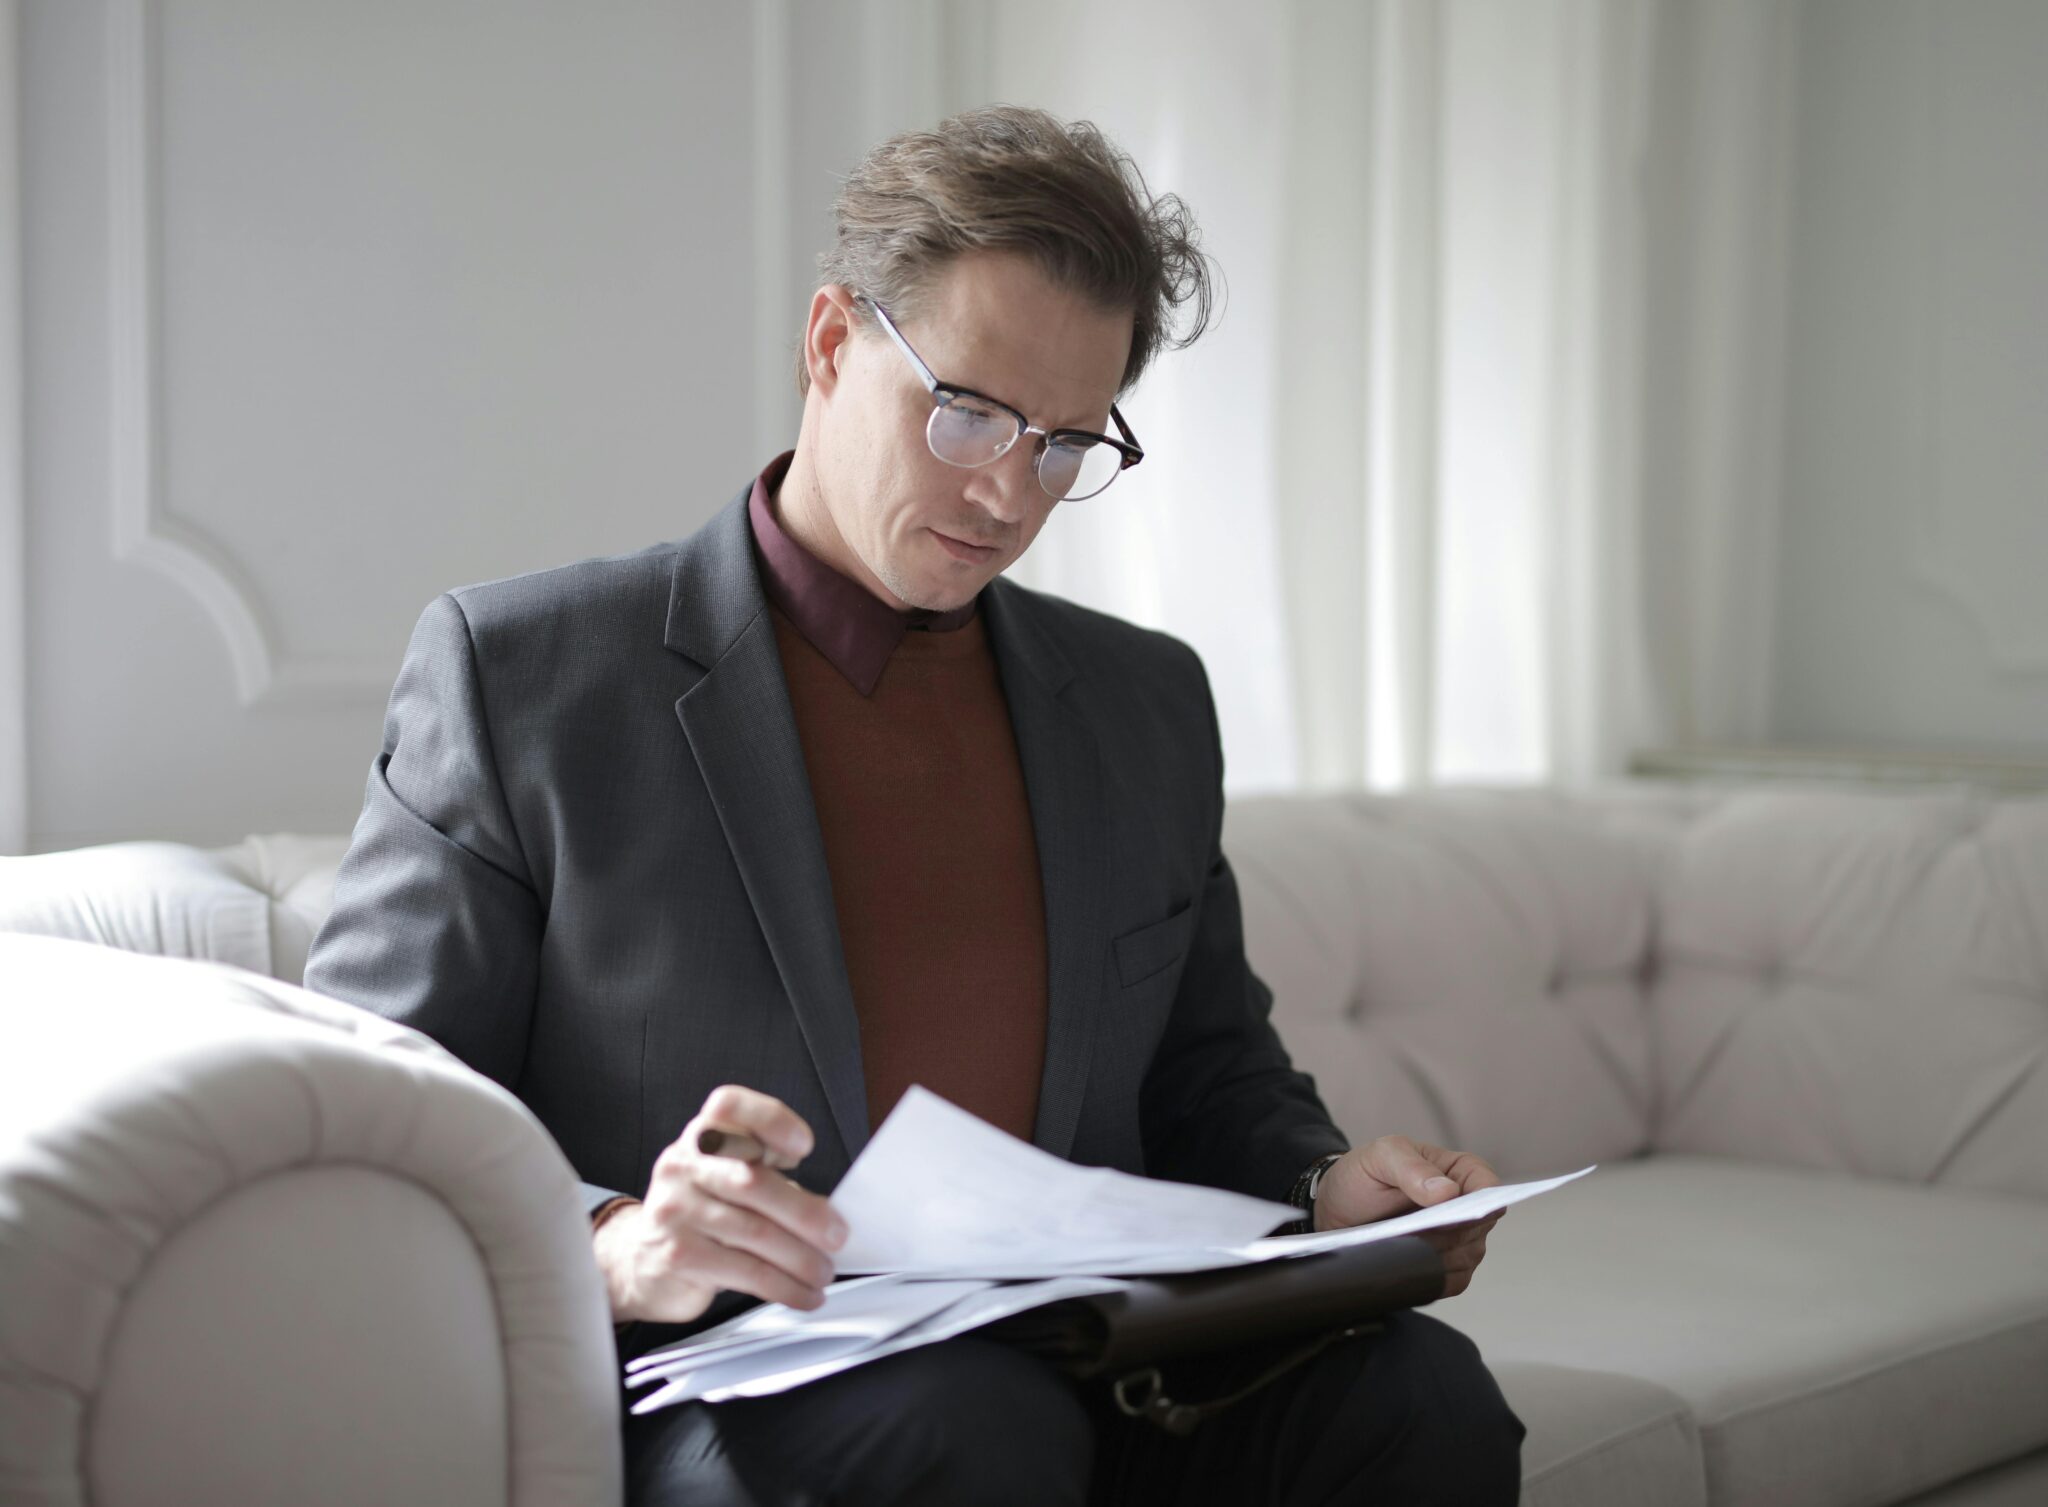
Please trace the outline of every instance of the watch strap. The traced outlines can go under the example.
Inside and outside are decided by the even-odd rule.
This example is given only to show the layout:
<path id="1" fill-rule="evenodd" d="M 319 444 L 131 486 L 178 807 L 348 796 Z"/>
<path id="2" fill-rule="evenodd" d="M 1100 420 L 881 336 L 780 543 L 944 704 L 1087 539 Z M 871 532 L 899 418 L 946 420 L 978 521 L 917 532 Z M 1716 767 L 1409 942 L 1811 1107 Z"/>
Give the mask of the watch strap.
<path id="1" fill-rule="evenodd" d="M 1324 1173 L 1346 1153 L 1340 1151 L 1326 1154 L 1301 1171 L 1288 1194 L 1286 1201 L 1303 1212 L 1304 1216 L 1279 1232 L 1286 1234 L 1312 1233 L 1314 1229 L 1314 1200 Z"/>

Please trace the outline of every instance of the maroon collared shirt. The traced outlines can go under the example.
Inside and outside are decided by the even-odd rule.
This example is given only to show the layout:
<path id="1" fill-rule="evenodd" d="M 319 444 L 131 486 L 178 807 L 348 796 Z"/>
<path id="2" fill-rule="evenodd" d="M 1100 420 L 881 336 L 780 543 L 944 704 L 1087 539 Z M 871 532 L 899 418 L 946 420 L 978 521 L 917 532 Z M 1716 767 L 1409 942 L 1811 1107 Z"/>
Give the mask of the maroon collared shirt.
<path id="1" fill-rule="evenodd" d="M 768 608 L 817 819 L 845 969 L 857 1018 L 869 1127 L 878 1127 L 910 1085 L 919 1084 L 1022 1140 L 1033 1137 L 1044 1060 L 1049 990 L 1043 886 L 1027 789 L 987 621 L 973 601 L 949 612 L 898 609 L 800 547 L 778 523 L 769 495 L 788 472 L 787 453 L 762 471 L 749 508 Z"/>
<path id="2" fill-rule="evenodd" d="M 793 449 L 774 458 L 757 477 L 749 502 L 749 513 L 765 594 L 807 640 L 864 696 L 870 697 L 893 653 L 909 630 L 953 631 L 963 627 L 976 615 L 979 596 L 954 610 L 894 609 L 860 584 L 818 558 L 783 530 L 770 503 L 770 492 L 779 486 L 794 457 Z"/>

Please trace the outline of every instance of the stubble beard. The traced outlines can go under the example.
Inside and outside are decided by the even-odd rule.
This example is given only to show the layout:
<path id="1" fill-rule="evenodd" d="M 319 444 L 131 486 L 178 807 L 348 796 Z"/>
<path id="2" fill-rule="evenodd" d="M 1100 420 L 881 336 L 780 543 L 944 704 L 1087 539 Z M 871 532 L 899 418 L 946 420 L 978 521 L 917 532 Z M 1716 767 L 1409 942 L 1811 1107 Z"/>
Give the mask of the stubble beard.
<path id="1" fill-rule="evenodd" d="M 877 562 L 870 562 L 870 568 L 889 591 L 911 608 L 939 611 L 951 610 L 961 604 L 931 600 L 925 588 L 921 587 L 906 574 L 897 569 L 893 561 L 885 559 Z"/>

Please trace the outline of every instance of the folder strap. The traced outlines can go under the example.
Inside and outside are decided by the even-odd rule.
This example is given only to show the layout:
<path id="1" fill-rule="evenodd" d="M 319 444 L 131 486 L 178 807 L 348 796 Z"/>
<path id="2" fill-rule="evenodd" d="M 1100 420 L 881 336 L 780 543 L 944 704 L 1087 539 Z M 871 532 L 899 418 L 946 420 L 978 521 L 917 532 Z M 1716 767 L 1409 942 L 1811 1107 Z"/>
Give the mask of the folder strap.
<path id="1" fill-rule="evenodd" d="M 1319 1353 L 1335 1341 L 1384 1330 L 1384 1320 L 1362 1321 L 1322 1334 L 1291 1351 L 1238 1390 L 1202 1403 L 1177 1402 L 1165 1394 L 1163 1377 L 1157 1365 L 1138 1368 L 1116 1379 L 1110 1390 L 1118 1410 L 1127 1416 L 1144 1419 L 1170 1435 L 1188 1436 L 1200 1423 Z"/>

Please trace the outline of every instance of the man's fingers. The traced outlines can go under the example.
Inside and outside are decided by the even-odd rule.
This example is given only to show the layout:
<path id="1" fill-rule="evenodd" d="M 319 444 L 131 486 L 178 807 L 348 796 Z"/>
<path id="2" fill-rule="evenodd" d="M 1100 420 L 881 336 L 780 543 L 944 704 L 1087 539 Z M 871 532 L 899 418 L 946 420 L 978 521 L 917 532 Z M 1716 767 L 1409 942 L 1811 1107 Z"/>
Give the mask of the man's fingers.
<path id="1" fill-rule="evenodd" d="M 1497 1211 L 1485 1218 L 1436 1227 L 1416 1232 L 1426 1241 L 1445 1254 L 1475 1246 L 1483 1248 L 1485 1238 L 1495 1226 L 1504 1211 Z"/>
<path id="2" fill-rule="evenodd" d="M 751 1253 L 809 1288 L 821 1289 L 835 1278 L 833 1261 L 817 1247 L 761 1212 L 726 1200 L 696 1187 L 685 1192 L 678 1211 L 688 1228 L 725 1247 Z"/>
<path id="3" fill-rule="evenodd" d="M 1379 1165 L 1373 1169 L 1376 1177 L 1398 1188 L 1419 1206 L 1433 1205 L 1468 1192 L 1499 1185 L 1501 1179 L 1485 1161 L 1470 1152 L 1453 1151 L 1428 1143 L 1419 1143 L 1400 1136 L 1382 1137 L 1375 1145 L 1380 1152 Z"/>
<path id="4" fill-rule="evenodd" d="M 774 1152 L 785 1166 L 794 1167 L 810 1154 L 816 1142 L 808 1124 L 782 1101 L 768 1094 L 739 1085 L 723 1084 L 711 1091 L 698 1115 L 692 1121 L 684 1134 L 694 1152 L 696 1132 L 709 1128 L 751 1134 Z"/>
<path id="5" fill-rule="evenodd" d="M 1458 1296 L 1468 1286 L 1483 1254 L 1483 1241 L 1469 1243 L 1459 1242 L 1440 1248 L 1445 1279 L 1444 1297 Z"/>
<path id="6" fill-rule="evenodd" d="M 804 1189 L 776 1168 L 796 1166 L 813 1148 L 812 1134 L 802 1118 L 774 1096 L 728 1083 L 710 1092 L 701 1111 L 658 1159 L 643 1210 L 654 1222 L 643 1266 L 656 1274 L 638 1285 L 680 1303 L 694 1287 L 713 1285 L 802 1308 L 816 1308 L 835 1273 L 830 1252 L 843 1245 L 848 1232 L 844 1220 L 823 1196 Z M 759 1141 L 770 1159 L 759 1163 L 699 1150 L 698 1135 L 707 1128 L 742 1134 Z"/>
<path id="7" fill-rule="evenodd" d="M 823 1283 L 814 1284 L 793 1276 L 782 1267 L 744 1248 L 727 1244 L 702 1232 L 684 1231 L 677 1241 L 688 1252 L 687 1271 L 692 1280 L 709 1280 L 719 1288 L 741 1292 L 799 1309 L 814 1309 L 824 1302 Z"/>
<path id="8" fill-rule="evenodd" d="M 1378 1143 L 1382 1150 L 1381 1165 L 1373 1170 L 1380 1180 L 1397 1187 L 1416 1204 L 1426 1207 L 1456 1196 L 1461 1190 L 1457 1183 L 1445 1174 L 1442 1168 L 1411 1143 L 1396 1137 L 1387 1137 Z"/>
<path id="9" fill-rule="evenodd" d="M 1455 1297 L 1467 1289 L 1478 1266 L 1484 1258 L 1486 1237 L 1502 1217 L 1504 1210 L 1497 1210 L 1483 1219 L 1434 1228 L 1419 1233 L 1437 1249 L 1441 1257 L 1445 1273 L 1445 1287 L 1441 1297 Z"/>
<path id="10" fill-rule="evenodd" d="M 719 1157 L 699 1157 L 692 1167 L 694 1187 L 718 1199 L 759 1212 L 802 1241 L 826 1253 L 840 1247 L 848 1234 L 846 1223 L 825 1198 L 802 1187 L 772 1169 Z"/>
<path id="11" fill-rule="evenodd" d="M 1439 1163 L 1465 1193 L 1500 1185 L 1501 1180 L 1489 1164 L 1470 1152 L 1458 1152 L 1448 1155 L 1447 1159 Z"/>

